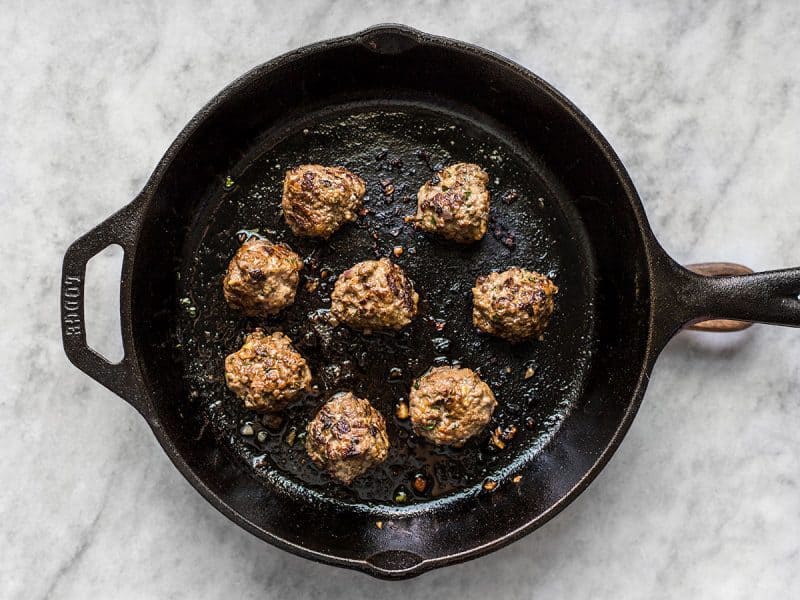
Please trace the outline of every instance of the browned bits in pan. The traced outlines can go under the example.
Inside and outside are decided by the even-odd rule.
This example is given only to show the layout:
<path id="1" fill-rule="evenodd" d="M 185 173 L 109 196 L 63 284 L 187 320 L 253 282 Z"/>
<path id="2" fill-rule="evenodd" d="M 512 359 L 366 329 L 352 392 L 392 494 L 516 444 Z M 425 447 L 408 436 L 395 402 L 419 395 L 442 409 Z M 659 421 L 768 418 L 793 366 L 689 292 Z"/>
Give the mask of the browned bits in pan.
<path id="1" fill-rule="evenodd" d="M 516 248 L 516 234 L 508 229 L 508 227 L 503 224 L 496 221 L 491 222 L 491 229 L 493 237 L 502 244 L 509 250 L 513 252 Z"/>
<path id="2" fill-rule="evenodd" d="M 490 440 L 492 444 L 499 449 L 505 449 L 505 443 L 501 436 L 501 429 L 502 428 L 498 427 L 492 432 Z"/>
<path id="3" fill-rule="evenodd" d="M 511 441 L 515 436 L 517 432 L 517 426 L 512 424 L 503 429 L 501 435 L 502 439 L 507 442 Z"/>
<path id="4" fill-rule="evenodd" d="M 384 196 L 390 196 L 394 193 L 395 189 L 392 178 L 387 178 L 389 179 L 384 179 L 380 181 L 380 185 L 381 185 Z"/>
<path id="5" fill-rule="evenodd" d="M 424 475 L 418 474 L 413 478 L 412 486 L 417 493 L 422 494 L 425 492 L 428 486 L 428 482 Z"/>
<path id="6" fill-rule="evenodd" d="M 265 427 L 274 431 L 278 430 L 282 425 L 284 419 L 282 415 L 274 413 L 268 413 L 262 416 L 262 422 Z"/>
<path id="7" fill-rule="evenodd" d="M 396 405 L 395 414 L 398 419 L 403 420 L 407 419 L 409 416 L 409 409 L 408 405 L 405 401 L 401 401 Z"/>
<path id="8" fill-rule="evenodd" d="M 296 440 L 297 435 L 297 431 L 295 427 L 291 427 L 289 430 L 285 439 L 286 443 L 290 446 L 293 446 Z"/>
<path id="9" fill-rule="evenodd" d="M 514 438 L 517 432 L 517 427 L 513 424 L 506 427 L 498 426 L 491 434 L 490 440 L 493 445 L 499 449 L 504 449 L 509 442 Z"/>

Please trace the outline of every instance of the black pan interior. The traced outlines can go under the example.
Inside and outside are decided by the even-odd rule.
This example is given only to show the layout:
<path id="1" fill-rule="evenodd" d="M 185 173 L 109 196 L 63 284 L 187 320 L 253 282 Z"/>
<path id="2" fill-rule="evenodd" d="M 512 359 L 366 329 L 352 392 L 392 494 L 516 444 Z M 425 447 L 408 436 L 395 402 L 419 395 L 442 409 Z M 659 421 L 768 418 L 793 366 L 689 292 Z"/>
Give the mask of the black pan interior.
<path id="1" fill-rule="evenodd" d="M 649 331 L 649 277 L 638 201 L 604 143 L 582 116 L 545 84 L 495 56 L 446 40 L 423 37 L 381 53 L 384 40 L 349 38 L 303 50 L 252 71 L 211 102 L 183 132 L 145 191 L 147 208 L 132 268 L 132 337 L 146 386 L 147 412 L 165 450 L 192 482 L 220 509 L 259 536 L 313 557 L 351 565 L 393 549 L 434 561 L 448 561 L 488 549 L 547 519 L 576 489 L 619 436 L 621 425 L 636 407 Z M 439 452 L 415 441 L 393 416 L 394 402 L 405 396 L 410 380 L 438 360 L 478 369 L 497 392 L 500 404 L 492 426 L 516 424 L 519 432 L 508 449 L 496 453 L 487 446 L 487 432 L 458 453 Z M 310 359 L 321 393 L 291 408 L 281 429 L 270 433 L 264 448 L 245 443 L 238 428 L 255 417 L 240 410 L 221 380 L 222 360 L 254 326 L 284 329 Z M 285 444 L 289 426 L 299 427 L 327 396 L 345 387 L 369 397 L 387 418 L 394 445 L 388 463 L 351 489 L 334 484 L 308 464 L 299 444 Z M 307 317 L 325 306 L 333 277 L 356 261 L 389 254 L 396 245 L 405 249 L 397 261 L 407 269 L 422 297 L 421 317 L 401 335 L 365 337 L 342 328 L 330 331 Z M 219 278 L 238 242 L 236 232 L 248 228 L 287 242 L 309 259 L 304 276 L 316 278 L 323 267 L 331 272 L 314 293 L 301 290 L 296 305 L 278 320 L 242 319 L 224 305 Z M 469 321 L 469 288 L 477 274 L 516 263 L 551 274 L 559 284 L 558 309 L 543 341 L 515 347 L 476 334 Z M 345 165 L 367 179 L 370 213 L 326 243 L 294 239 L 285 229 L 276 208 L 284 169 L 305 161 Z M 478 161 L 491 175 L 494 228 L 476 247 L 458 248 L 403 227 L 401 217 L 412 212 L 415 191 L 438 165 L 456 160 Z M 392 493 L 419 469 L 436 478 L 436 487 L 404 504 L 394 504 Z M 500 480 L 491 494 L 481 487 L 487 476 Z M 386 197 L 381 181 L 391 179 L 395 192 Z M 537 371 L 530 380 L 521 378 L 530 363 Z M 402 552 L 386 563 L 403 567 Z M 401 370 L 395 381 L 388 373 L 393 366 Z M 446 322 L 440 332 L 433 318 Z"/>
<path id="2" fill-rule="evenodd" d="M 308 115 L 271 133 L 209 192 L 185 246 L 180 286 L 183 291 L 177 344 L 181 349 L 191 410 L 205 420 L 232 461 L 240 462 L 267 485 L 276 483 L 322 500 L 392 504 L 398 495 L 413 504 L 460 493 L 476 494 L 486 479 L 502 480 L 521 470 L 521 463 L 547 443 L 582 392 L 592 346 L 593 299 L 592 256 L 581 224 L 550 177 L 492 124 L 417 103 L 347 105 Z M 434 365 L 463 365 L 479 372 L 498 396 L 499 408 L 487 429 L 460 450 L 440 449 L 412 435 L 409 422 L 394 417 L 396 404 L 406 398 L 413 380 Z M 301 443 L 306 423 L 325 400 L 337 392 L 349 390 L 370 400 L 386 418 L 392 447 L 387 462 L 345 487 L 314 468 Z M 279 423 L 244 409 L 223 383 L 223 358 L 240 347 L 244 335 L 255 327 L 286 332 L 309 362 L 319 391 L 286 410 Z M 342 326 L 333 328 L 324 317 L 336 275 L 359 261 L 387 255 L 406 270 L 421 296 L 420 316 L 403 332 L 364 335 Z M 515 265 L 545 273 L 559 285 L 558 308 L 543 340 L 516 345 L 481 334 L 471 325 L 471 288 L 477 276 Z M 327 241 L 296 238 L 287 227 L 279 209 L 284 170 L 307 162 L 344 166 L 366 179 L 366 215 Z M 418 187 L 446 164 L 462 161 L 479 162 L 489 173 L 492 202 L 490 235 L 476 245 L 460 246 L 414 231 L 402 218 L 414 212 Z M 273 319 L 244 318 L 226 306 L 220 284 L 228 261 L 241 240 L 253 234 L 287 243 L 305 258 L 301 290 L 293 307 Z M 489 442 L 491 430 L 516 427 L 514 439 L 501 451 Z M 410 484 L 420 475 L 429 483 L 421 494 Z M 265 442 L 240 432 L 244 427 L 267 435 Z"/>

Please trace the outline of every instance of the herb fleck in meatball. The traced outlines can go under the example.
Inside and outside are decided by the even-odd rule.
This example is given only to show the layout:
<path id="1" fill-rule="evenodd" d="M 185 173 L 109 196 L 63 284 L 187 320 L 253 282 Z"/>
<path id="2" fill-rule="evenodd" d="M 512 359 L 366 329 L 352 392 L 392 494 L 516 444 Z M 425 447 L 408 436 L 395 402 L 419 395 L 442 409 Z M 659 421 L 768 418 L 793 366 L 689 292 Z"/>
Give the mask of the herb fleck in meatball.
<path id="1" fill-rule="evenodd" d="M 490 388 L 471 369 L 450 367 L 436 367 L 415 381 L 409 395 L 409 405 L 412 424 L 415 433 L 438 445 L 461 446 L 470 438 L 480 432 L 490 420 L 497 403 L 494 395 Z"/>
<path id="2" fill-rule="evenodd" d="M 440 235 L 445 238 L 460 243 L 469 243 L 481 240 L 487 231 L 490 199 L 486 185 L 488 181 L 488 174 L 478 165 L 466 163 L 458 163 L 445 168 L 422 186 L 418 193 L 418 203 L 416 215 L 410 219 L 417 229 Z"/>
<path id="3" fill-rule="evenodd" d="M 302 165 L 286 171 L 282 200 L 282 206 L 287 223 L 296 236 L 328 238 L 344 224 L 356 220 L 366 188 L 363 180 L 343 167 L 327 167 L 319 165 Z"/>
<path id="4" fill-rule="evenodd" d="M 384 419 L 380 413 L 374 409 L 368 401 L 357 397 L 348 392 L 335 396 L 323 406 L 307 426 L 306 451 L 315 464 L 343 483 L 348 484 L 372 467 L 384 461 L 388 454 L 389 442 Z"/>
<path id="5" fill-rule="evenodd" d="M 241 310 L 246 316 L 273 315 L 294 302 L 302 262 L 299 256 L 286 245 L 273 243 L 265 239 L 252 238 L 241 245 L 230 262 L 223 283 L 223 289 L 226 300 L 231 307 Z"/>
<path id="6" fill-rule="evenodd" d="M 532 337 L 541 337 L 554 310 L 554 296 L 558 291 L 557 286 L 548 278 L 542 274 L 517 267 L 513 267 L 505 271 L 478 277 L 473 291 L 473 324 L 484 332 L 500 337 L 512 342 L 519 342 Z"/>
<path id="7" fill-rule="evenodd" d="M 359 263 L 342 273 L 336 281 L 331 297 L 332 303 L 331 312 L 335 318 L 353 328 L 366 331 L 386 329 L 398 330 L 408 325 L 416 315 L 419 296 L 401 268 L 384 257 L 379 260 L 370 260 Z"/>
<path id="8" fill-rule="evenodd" d="M 283 409 L 309 387 L 311 382 L 311 374 L 306 361 L 292 346 L 290 338 L 279 331 L 267 336 L 259 328 L 246 337 L 244 345 L 237 351 L 227 356 L 225 362 L 225 377 L 227 385 L 243 402 L 247 409 L 265 412 L 275 412 Z"/>

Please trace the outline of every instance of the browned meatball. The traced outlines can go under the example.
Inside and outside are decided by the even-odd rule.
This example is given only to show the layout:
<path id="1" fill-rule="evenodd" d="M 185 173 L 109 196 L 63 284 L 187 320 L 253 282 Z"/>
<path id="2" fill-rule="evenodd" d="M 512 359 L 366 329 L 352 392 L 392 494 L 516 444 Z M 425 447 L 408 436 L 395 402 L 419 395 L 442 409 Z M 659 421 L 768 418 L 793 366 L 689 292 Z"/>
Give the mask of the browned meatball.
<path id="1" fill-rule="evenodd" d="M 471 370 L 466 368 L 444 367 L 436 367 L 415 381 L 409 395 L 409 405 L 412 424 L 415 433 L 438 445 L 461 446 L 470 438 L 480 432 L 490 420 L 497 403 L 492 390 Z"/>
<path id="2" fill-rule="evenodd" d="M 372 467 L 384 461 L 388 454 L 389 442 L 384 419 L 380 413 L 374 409 L 368 401 L 357 397 L 349 392 L 336 395 L 323 406 L 307 426 L 306 451 L 315 464 L 343 483 L 348 484 Z"/>
<path id="3" fill-rule="evenodd" d="M 488 181 L 488 174 L 478 165 L 466 163 L 457 163 L 442 170 L 431 180 L 425 183 L 418 192 L 418 203 L 416 215 L 410 219 L 417 229 L 440 235 L 445 238 L 460 243 L 470 243 L 480 240 L 487 233 L 490 198 L 486 185 Z"/>
<path id="4" fill-rule="evenodd" d="M 295 235 L 306 237 L 319 237 L 327 239 L 345 223 L 356 220 L 366 188 L 363 180 L 343 167 L 327 167 L 319 165 L 301 165 L 286 172 L 283 191 L 282 206 L 287 223 Z"/>
<path id="5" fill-rule="evenodd" d="M 416 315 L 419 297 L 412 284 L 401 268 L 384 257 L 379 260 L 370 260 L 359 263 L 342 273 L 336 281 L 331 297 L 332 302 L 331 313 L 337 320 L 357 329 L 366 331 L 387 329 L 398 330 L 408 325 Z"/>
<path id="6" fill-rule="evenodd" d="M 554 296 L 558 291 L 558 287 L 544 275 L 517 267 L 513 267 L 505 271 L 478 277 L 473 291 L 473 324 L 484 332 L 500 337 L 512 342 L 519 342 L 532 337 L 541 337 L 554 310 Z"/>
<path id="7" fill-rule="evenodd" d="M 223 283 L 223 289 L 226 300 L 231 307 L 241 310 L 246 316 L 273 315 L 294 302 L 302 262 L 299 256 L 284 244 L 275 244 L 265 239 L 252 238 L 241 245 L 230 262 Z"/>
<path id="8" fill-rule="evenodd" d="M 225 377 L 227 385 L 243 402 L 247 409 L 265 412 L 280 411 L 311 386 L 311 374 L 306 361 L 292 346 L 290 338 L 279 331 L 267 336 L 259 328 L 246 337 L 244 345 L 237 351 L 227 356 L 225 362 Z"/>

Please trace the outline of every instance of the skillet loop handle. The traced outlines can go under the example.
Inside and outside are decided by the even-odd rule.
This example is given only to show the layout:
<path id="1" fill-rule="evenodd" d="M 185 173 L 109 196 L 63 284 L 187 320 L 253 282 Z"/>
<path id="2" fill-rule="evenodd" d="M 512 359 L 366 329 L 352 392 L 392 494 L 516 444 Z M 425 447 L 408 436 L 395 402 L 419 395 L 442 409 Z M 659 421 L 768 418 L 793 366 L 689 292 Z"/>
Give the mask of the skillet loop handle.
<path id="1" fill-rule="evenodd" d="M 143 396 L 139 393 L 141 380 L 137 373 L 131 340 L 130 309 L 130 269 L 133 259 L 134 246 L 139 227 L 142 202 L 136 200 L 75 241 L 67 250 L 63 261 L 60 299 L 62 337 L 64 349 L 70 361 L 81 370 L 100 383 L 126 400 L 141 412 L 143 408 Z M 120 244 L 124 252 L 122 271 L 120 304 L 124 357 L 119 363 L 111 363 L 87 345 L 84 318 L 84 290 L 86 267 L 89 260 L 111 244 Z"/>
<path id="2" fill-rule="evenodd" d="M 733 331 L 745 328 L 754 322 L 796 327 L 800 327 L 800 268 L 754 273 L 748 268 L 728 263 L 704 263 L 683 269 L 680 294 L 685 311 L 682 320 L 685 326 L 708 331 Z"/>

